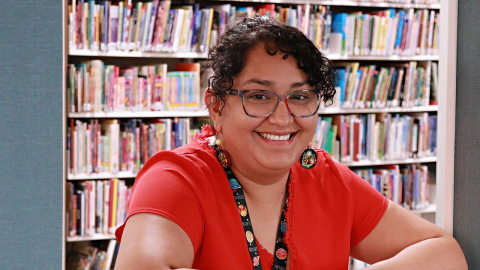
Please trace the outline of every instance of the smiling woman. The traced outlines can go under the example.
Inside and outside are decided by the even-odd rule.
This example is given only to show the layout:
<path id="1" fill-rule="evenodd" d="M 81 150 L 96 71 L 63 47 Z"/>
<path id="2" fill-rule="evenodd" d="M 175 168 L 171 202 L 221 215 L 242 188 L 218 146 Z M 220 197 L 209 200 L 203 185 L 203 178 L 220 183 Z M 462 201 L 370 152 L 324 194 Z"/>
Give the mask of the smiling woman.
<path id="1" fill-rule="evenodd" d="M 344 166 L 333 161 L 324 150 L 310 149 L 309 144 L 315 132 L 320 102 L 330 102 L 335 92 L 333 88 L 334 77 L 328 62 L 314 45 L 298 29 L 282 25 L 266 17 L 258 17 L 245 20 L 226 32 L 209 53 L 215 75 L 211 78 L 205 98 L 214 126 L 204 126 L 193 143 L 170 151 L 163 151 L 153 156 L 138 174 L 128 206 L 127 221 L 116 232 L 117 239 L 122 242 L 115 269 L 171 269 L 184 268 L 209 269 L 348 269 L 349 255 L 372 264 L 371 269 L 467 269 L 464 256 L 456 241 L 443 230 L 390 202 L 366 182 Z M 216 143 L 211 145 L 211 136 Z"/>

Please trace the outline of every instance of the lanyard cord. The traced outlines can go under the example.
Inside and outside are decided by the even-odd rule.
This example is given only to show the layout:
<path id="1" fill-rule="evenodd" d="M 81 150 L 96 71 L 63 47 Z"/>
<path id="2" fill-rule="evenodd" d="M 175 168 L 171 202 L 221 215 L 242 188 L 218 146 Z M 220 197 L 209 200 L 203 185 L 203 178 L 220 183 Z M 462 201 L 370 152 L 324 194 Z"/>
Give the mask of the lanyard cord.
<path id="1" fill-rule="evenodd" d="M 256 243 L 252 225 L 249 215 L 247 207 L 243 189 L 240 185 L 237 179 L 230 168 L 224 168 L 231 187 L 236 204 L 240 215 L 244 230 L 248 248 L 252 262 L 254 270 L 262 270 L 258 248 Z M 278 228 L 277 233 L 274 258 L 273 266 L 273 270 L 285 270 L 286 266 L 288 251 L 287 247 L 283 240 L 287 229 L 287 224 L 285 215 L 285 211 L 287 207 L 288 197 L 288 185 L 287 183 L 286 197 Z"/>

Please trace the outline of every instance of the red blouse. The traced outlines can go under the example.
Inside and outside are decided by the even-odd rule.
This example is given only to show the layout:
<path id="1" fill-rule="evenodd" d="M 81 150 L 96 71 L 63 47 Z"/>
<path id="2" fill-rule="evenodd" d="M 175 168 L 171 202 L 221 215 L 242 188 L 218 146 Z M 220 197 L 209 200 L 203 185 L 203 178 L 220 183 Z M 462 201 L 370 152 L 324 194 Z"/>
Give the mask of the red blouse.
<path id="1" fill-rule="evenodd" d="M 195 253 L 193 269 L 253 269 L 242 224 L 225 172 L 217 160 L 213 148 L 207 146 L 204 134 L 198 134 L 195 142 L 171 151 L 161 151 L 149 159 L 137 176 L 129 202 L 127 219 L 136 213 L 153 213 L 169 218 L 181 227 L 191 239 Z M 348 269 L 350 247 L 358 243 L 368 235 L 380 220 L 388 205 L 388 199 L 383 196 L 369 184 L 351 171 L 347 166 L 334 162 L 324 150 L 317 150 L 317 163 L 311 170 L 303 169 L 298 161 L 291 170 L 288 209 L 286 215 L 288 227 L 286 238 L 286 244 L 291 254 L 290 269 Z M 260 252 L 260 257 L 263 267 L 272 269 L 273 257 L 257 242 Z M 116 229 L 116 238 L 121 241 L 124 225 Z"/>

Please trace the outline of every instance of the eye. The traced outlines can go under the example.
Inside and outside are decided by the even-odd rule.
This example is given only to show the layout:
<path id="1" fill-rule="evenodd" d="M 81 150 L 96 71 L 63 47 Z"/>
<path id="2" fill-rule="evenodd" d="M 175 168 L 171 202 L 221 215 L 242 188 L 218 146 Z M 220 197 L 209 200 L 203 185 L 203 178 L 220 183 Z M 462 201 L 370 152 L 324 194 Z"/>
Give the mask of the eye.
<path id="1" fill-rule="evenodd" d="M 302 93 L 298 93 L 298 94 L 291 95 L 290 98 L 291 99 L 298 100 L 302 100 L 310 98 L 308 95 Z"/>
<path id="2" fill-rule="evenodd" d="M 300 92 L 295 92 L 290 95 L 289 98 L 289 99 L 294 100 L 306 100 L 311 99 L 315 97 L 315 93 L 310 91 L 298 91 Z"/>
<path id="3" fill-rule="evenodd" d="M 267 100 L 272 98 L 272 94 L 271 94 L 267 92 L 260 91 L 257 91 L 253 92 L 248 92 L 244 94 L 245 98 L 251 99 L 254 100 Z"/>
<path id="4" fill-rule="evenodd" d="M 250 96 L 250 98 L 257 99 L 268 99 L 268 97 L 266 95 L 262 94 L 257 94 Z"/>

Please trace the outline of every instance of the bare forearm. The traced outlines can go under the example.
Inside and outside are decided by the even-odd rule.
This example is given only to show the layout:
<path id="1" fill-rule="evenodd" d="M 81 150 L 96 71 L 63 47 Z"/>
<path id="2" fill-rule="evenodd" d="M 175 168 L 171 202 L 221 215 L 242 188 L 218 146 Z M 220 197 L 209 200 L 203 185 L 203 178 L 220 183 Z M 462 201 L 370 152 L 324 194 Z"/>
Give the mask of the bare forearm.
<path id="1" fill-rule="evenodd" d="M 393 257 L 370 266 L 366 269 L 373 270 L 380 269 L 384 270 L 391 269 L 399 270 L 404 269 L 412 270 L 417 269 L 425 270 L 432 269 L 468 269 L 464 255 L 460 247 L 453 237 L 449 236 L 434 238 L 425 240 L 410 246 L 406 248 Z"/>

